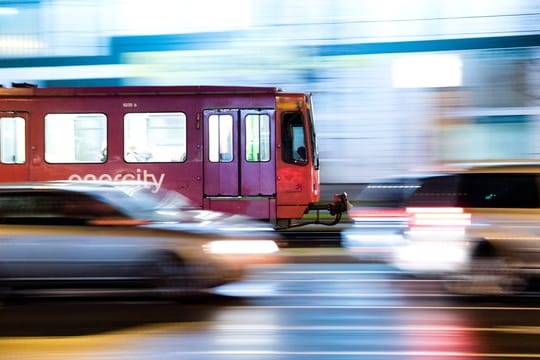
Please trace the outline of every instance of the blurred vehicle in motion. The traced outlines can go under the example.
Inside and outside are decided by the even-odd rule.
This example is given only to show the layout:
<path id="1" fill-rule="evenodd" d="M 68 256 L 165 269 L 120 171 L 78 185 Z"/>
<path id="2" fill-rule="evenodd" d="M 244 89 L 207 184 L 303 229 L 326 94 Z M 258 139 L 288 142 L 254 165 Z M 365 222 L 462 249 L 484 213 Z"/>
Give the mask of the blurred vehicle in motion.
<path id="1" fill-rule="evenodd" d="M 420 187 L 422 177 L 418 175 L 412 176 L 397 176 L 368 184 L 359 194 L 355 201 L 357 205 L 349 210 L 349 216 L 353 221 L 352 225 L 341 232 L 342 246 L 348 249 L 360 259 L 387 262 L 391 260 L 394 249 L 405 242 L 404 234 L 408 226 L 408 216 L 405 210 L 407 200 L 412 193 Z"/>
<path id="2" fill-rule="evenodd" d="M 4 294 L 93 294 L 127 292 L 166 296 L 178 296 L 240 280 L 250 266 L 261 263 L 272 263 L 279 260 L 277 241 L 278 236 L 270 225 L 238 215 L 232 215 L 204 210 L 192 210 L 185 197 L 175 192 L 163 189 L 156 193 L 142 183 L 60 182 L 16 183 L 0 185 L 0 292 Z"/>
<path id="3" fill-rule="evenodd" d="M 67 180 L 146 181 L 157 191 L 162 187 L 182 193 L 196 206 L 201 209 L 239 214 L 270 222 L 280 229 L 316 223 L 335 226 L 347 209 L 345 195 L 337 196 L 332 204 L 320 200 L 319 159 L 311 93 L 288 92 L 272 87 L 226 86 L 148 86 L 40 88 L 24 85 L 0 89 L 0 141 L 3 145 L 0 154 L 0 182 Z"/>
<path id="4" fill-rule="evenodd" d="M 415 189 L 408 194 L 402 204 L 392 210 L 402 214 L 401 221 L 406 218 L 406 226 L 396 237 L 396 246 L 392 248 L 389 261 L 398 268 L 417 275 L 437 275 L 442 277 L 450 291 L 465 294 L 508 294 L 524 290 L 540 276 L 540 164 L 520 163 L 514 164 L 489 164 L 465 166 L 438 173 L 419 175 L 414 182 Z M 397 228 L 394 223 L 391 229 Z"/>

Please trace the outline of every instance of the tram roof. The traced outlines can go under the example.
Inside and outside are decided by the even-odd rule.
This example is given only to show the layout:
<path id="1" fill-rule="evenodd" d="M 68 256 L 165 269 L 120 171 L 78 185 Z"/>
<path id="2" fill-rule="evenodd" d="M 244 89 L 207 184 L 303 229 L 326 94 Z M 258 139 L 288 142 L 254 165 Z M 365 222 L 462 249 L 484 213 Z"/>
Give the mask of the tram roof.
<path id="1" fill-rule="evenodd" d="M 229 94 L 233 95 L 250 94 L 273 94 L 284 93 L 281 89 L 276 87 L 254 86 L 205 85 L 160 86 L 124 86 L 102 87 L 61 87 L 41 88 L 28 84 L 17 84 L 13 87 L 0 87 L 0 96 L 94 96 L 117 95 L 188 95 L 205 94 L 212 95 Z"/>

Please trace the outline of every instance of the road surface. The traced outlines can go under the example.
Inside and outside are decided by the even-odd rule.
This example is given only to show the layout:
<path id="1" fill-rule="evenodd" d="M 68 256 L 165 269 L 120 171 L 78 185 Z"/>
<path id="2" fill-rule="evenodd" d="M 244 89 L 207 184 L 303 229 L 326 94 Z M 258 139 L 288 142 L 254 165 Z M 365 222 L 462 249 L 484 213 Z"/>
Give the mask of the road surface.
<path id="1" fill-rule="evenodd" d="M 219 295 L 197 297 L 177 303 L 150 301 L 146 299 L 41 299 L 5 303 L 0 309 L 0 360 L 77 359 L 240 360 L 244 359 L 281 360 L 424 359 L 428 360 L 540 358 L 540 297 L 532 296 L 498 299 L 493 298 L 473 299 L 447 295 L 437 281 L 407 277 L 384 264 L 364 263 L 309 263 L 303 262 L 255 269 L 245 281 L 218 289 Z"/>

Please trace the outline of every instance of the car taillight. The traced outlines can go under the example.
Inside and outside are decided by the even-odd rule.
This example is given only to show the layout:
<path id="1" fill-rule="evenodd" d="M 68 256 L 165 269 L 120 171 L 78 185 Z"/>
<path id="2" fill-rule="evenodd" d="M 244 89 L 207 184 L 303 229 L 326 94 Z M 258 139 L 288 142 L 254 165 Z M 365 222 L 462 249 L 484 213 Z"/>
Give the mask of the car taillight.
<path id="1" fill-rule="evenodd" d="M 349 211 L 349 215 L 354 221 L 354 227 L 375 228 L 386 228 L 384 227 L 393 228 L 407 228 L 408 215 L 404 209 L 353 209 Z"/>
<path id="2" fill-rule="evenodd" d="M 408 215 L 405 210 L 401 209 L 378 209 L 368 210 L 350 209 L 349 212 L 349 216 L 358 221 L 375 221 L 397 219 L 407 217 Z"/>
<path id="3" fill-rule="evenodd" d="M 411 207 L 406 208 L 406 212 L 409 216 L 409 226 L 412 227 L 434 227 L 433 226 L 449 228 L 460 227 L 465 227 L 471 224 L 471 214 L 465 212 L 463 208 L 457 207 Z"/>

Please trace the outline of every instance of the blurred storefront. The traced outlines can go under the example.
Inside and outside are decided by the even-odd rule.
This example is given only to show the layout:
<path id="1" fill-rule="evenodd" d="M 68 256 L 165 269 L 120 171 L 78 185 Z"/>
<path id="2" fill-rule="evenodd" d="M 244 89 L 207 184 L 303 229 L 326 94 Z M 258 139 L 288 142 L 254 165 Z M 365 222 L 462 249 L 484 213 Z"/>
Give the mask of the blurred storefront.
<path id="1" fill-rule="evenodd" d="M 170 0 L 141 1 L 135 0 L 28 0 L 18 1 L 0 0 L 0 83 L 7 87 L 13 82 L 34 83 L 41 87 L 65 86 L 209 84 L 270 85 L 287 89 L 313 92 L 322 168 L 322 183 L 364 182 L 412 169 L 439 165 L 445 162 L 522 159 L 540 159 L 540 146 L 534 140 L 540 133 L 540 2 L 533 0 L 376 0 L 301 1 L 247 0 L 182 2 Z"/>

